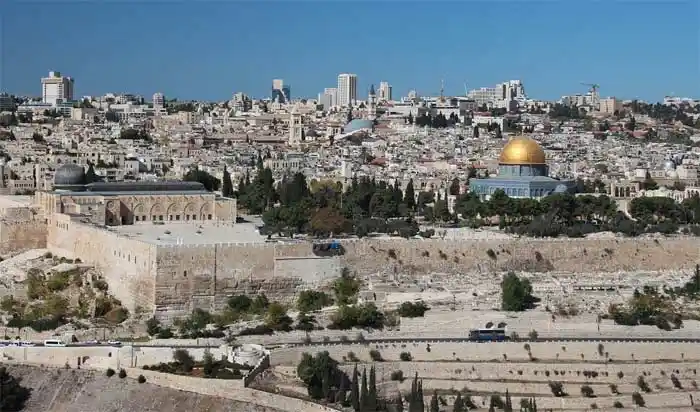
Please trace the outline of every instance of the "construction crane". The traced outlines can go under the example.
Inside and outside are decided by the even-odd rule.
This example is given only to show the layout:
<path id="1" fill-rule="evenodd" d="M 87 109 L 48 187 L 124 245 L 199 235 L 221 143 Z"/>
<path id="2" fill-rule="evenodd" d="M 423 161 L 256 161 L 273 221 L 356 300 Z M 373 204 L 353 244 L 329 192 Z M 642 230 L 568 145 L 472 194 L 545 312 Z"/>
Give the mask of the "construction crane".
<path id="1" fill-rule="evenodd" d="M 583 82 L 580 84 L 590 87 L 589 93 L 591 94 L 591 97 L 593 101 L 593 105 L 597 108 L 600 102 L 598 91 L 598 90 L 600 86 L 597 84 L 587 83 L 583 83 Z"/>

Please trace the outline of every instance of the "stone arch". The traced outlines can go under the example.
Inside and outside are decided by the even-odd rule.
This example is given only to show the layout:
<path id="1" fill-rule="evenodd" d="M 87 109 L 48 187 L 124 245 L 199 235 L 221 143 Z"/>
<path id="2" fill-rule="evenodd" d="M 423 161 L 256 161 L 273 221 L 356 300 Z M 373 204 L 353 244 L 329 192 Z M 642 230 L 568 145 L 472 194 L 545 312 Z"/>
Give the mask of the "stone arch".
<path id="1" fill-rule="evenodd" d="M 145 208 L 143 204 L 141 203 L 137 203 L 137 204 L 133 206 L 133 213 L 139 215 L 143 215 L 145 211 Z"/>
<path id="2" fill-rule="evenodd" d="M 166 219 L 174 221 L 181 220 L 182 209 L 178 203 L 176 202 L 172 202 L 167 208 L 166 215 Z"/>
<path id="3" fill-rule="evenodd" d="M 159 220 L 163 220 L 162 215 L 163 217 L 163 208 L 161 204 L 160 203 L 157 203 L 153 204 L 150 210 L 150 218 L 154 221 Z"/>
<path id="4" fill-rule="evenodd" d="M 195 204 L 196 203 L 191 202 L 187 203 L 183 209 L 184 217 L 185 220 L 196 220 L 198 219 L 197 212 L 197 208 Z"/>
<path id="5" fill-rule="evenodd" d="M 212 220 L 213 218 L 213 208 L 210 202 L 205 202 L 200 209 L 200 219 L 203 220 L 209 220 L 211 215 Z"/>

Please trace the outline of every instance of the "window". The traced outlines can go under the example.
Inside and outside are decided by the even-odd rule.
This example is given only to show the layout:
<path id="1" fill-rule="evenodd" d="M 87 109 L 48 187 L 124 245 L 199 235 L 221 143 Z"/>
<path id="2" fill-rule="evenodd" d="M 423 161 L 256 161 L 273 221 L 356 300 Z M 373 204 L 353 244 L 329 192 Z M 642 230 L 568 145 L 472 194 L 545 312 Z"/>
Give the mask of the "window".
<path id="1" fill-rule="evenodd" d="M 155 221 L 156 220 L 156 216 L 154 215 L 153 215 L 151 220 Z"/>
<path id="2" fill-rule="evenodd" d="M 137 221 L 139 221 L 139 216 L 135 216 L 135 221 L 139 222 Z"/>
<path id="3" fill-rule="evenodd" d="M 163 217 L 165 217 L 163 215 L 159 215 L 159 220 L 162 221 L 163 221 Z"/>
<path id="4" fill-rule="evenodd" d="M 208 214 L 207 217 L 208 220 L 212 220 L 212 215 L 210 214 Z"/>
<path id="5" fill-rule="evenodd" d="M 178 221 L 180 220 L 180 215 L 178 214 L 179 215 L 175 215 L 175 220 Z"/>
<path id="6" fill-rule="evenodd" d="M 142 221 L 146 221 L 146 217 L 144 214 L 142 217 Z"/>

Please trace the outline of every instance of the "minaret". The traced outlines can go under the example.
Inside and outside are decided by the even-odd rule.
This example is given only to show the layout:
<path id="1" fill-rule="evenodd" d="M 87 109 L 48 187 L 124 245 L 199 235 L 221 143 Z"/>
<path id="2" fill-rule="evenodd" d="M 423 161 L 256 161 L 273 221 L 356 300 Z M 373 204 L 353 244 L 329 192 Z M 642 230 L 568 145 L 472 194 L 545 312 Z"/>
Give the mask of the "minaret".
<path id="1" fill-rule="evenodd" d="M 371 121 L 372 120 L 376 119 L 376 110 L 377 100 L 374 85 L 372 84 L 369 91 L 368 100 L 368 117 Z"/>

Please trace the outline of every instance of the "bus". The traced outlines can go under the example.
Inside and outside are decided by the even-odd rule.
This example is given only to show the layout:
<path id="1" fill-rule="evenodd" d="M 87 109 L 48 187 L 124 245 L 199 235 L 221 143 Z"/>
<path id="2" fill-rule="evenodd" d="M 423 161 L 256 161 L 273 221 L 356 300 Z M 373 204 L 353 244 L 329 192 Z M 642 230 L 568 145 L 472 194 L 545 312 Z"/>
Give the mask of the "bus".
<path id="1" fill-rule="evenodd" d="M 469 335 L 470 340 L 475 341 L 483 342 L 490 341 L 503 341 L 507 340 L 506 333 L 505 329 L 501 328 L 495 329 L 474 329 L 470 330 Z"/>
<path id="2" fill-rule="evenodd" d="M 63 341 L 56 339 L 50 339 L 44 341 L 44 346 L 47 347 L 63 347 L 67 346 Z"/>

